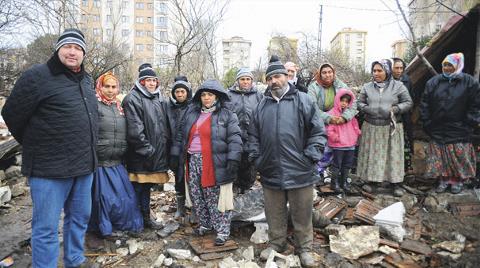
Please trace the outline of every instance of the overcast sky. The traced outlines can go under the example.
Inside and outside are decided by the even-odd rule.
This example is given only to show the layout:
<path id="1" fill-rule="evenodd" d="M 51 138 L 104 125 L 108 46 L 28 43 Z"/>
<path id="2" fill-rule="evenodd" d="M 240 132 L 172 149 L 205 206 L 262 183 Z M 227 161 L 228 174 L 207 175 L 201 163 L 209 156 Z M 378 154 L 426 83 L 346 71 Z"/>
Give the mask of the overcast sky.
<path id="1" fill-rule="evenodd" d="M 329 48 L 330 42 L 337 32 L 345 27 L 368 31 L 367 38 L 366 65 L 374 59 L 390 57 L 392 53 L 391 44 L 396 40 L 404 38 L 398 22 L 400 19 L 389 8 L 397 10 L 395 0 L 231 0 L 229 7 L 224 20 L 220 25 L 218 31 L 218 38 L 229 38 L 233 36 L 240 36 L 252 41 L 251 60 L 250 67 L 254 67 L 254 63 L 258 61 L 259 57 L 266 55 L 266 50 L 270 37 L 275 33 L 282 33 L 288 36 L 299 37 L 299 32 L 313 33 L 316 37 L 318 31 L 320 4 L 323 4 L 322 49 Z M 400 0 L 401 4 L 407 9 L 408 0 Z"/>

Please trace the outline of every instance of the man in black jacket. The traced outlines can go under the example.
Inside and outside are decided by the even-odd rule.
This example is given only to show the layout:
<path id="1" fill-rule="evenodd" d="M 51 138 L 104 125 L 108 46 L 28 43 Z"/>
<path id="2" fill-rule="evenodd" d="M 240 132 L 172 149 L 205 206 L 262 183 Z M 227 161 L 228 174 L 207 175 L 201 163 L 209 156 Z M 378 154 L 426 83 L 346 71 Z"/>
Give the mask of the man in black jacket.
<path id="1" fill-rule="evenodd" d="M 271 57 L 266 73 L 268 87 L 262 100 L 255 109 L 249 131 L 249 159 L 254 162 L 256 167 L 260 174 L 264 193 L 265 205 L 265 212 L 269 229 L 269 247 L 261 253 L 261 258 L 266 259 L 273 250 L 283 253 L 287 248 L 287 201 L 289 204 L 295 239 L 295 249 L 304 267 L 317 267 L 311 252 L 313 237 L 312 215 L 313 197 L 313 185 L 320 179 L 315 163 L 321 159 L 326 140 L 326 136 L 323 122 L 320 118 L 319 112 L 311 98 L 288 82 L 286 69 L 275 55 Z"/>
<path id="2" fill-rule="evenodd" d="M 184 114 L 187 109 L 192 97 L 191 86 L 186 76 L 176 76 L 173 83 L 169 105 L 168 116 L 171 132 L 172 139 L 175 138 L 180 127 L 179 124 Z M 178 158 L 174 157 L 171 157 L 170 162 L 170 169 L 175 173 L 175 186 L 177 206 L 177 210 L 175 214 L 175 218 L 185 217 L 185 182 L 183 177 L 179 176 L 178 167 Z"/>
<path id="3" fill-rule="evenodd" d="M 83 244 L 91 210 L 91 189 L 93 174 L 97 164 L 95 149 L 97 137 L 97 102 L 92 78 L 86 73 L 82 64 L 86 50 L 84 35 L 77 29 L 67 29 L 59 37 L 54 55 L 44 64 L 36 65 L 25 71 L 17 81 L 12 92 L 3 109 L 2 115 L 11 133 L 23 147 L 22 173 L 29 179 L 33 207 L 31 244 L 33 267 L 56 267 L 59 254 L 58 227 L 62 208 L 65 214 L 63 227 L 64 267 L 76 267 L 84 265 L 87 261 L 83 254 L 84 248 Z"/>
<path id="4" fill-rule="evenodd" d="M 240 164 L 234 183 L 235 188 L 239 189 L 242 194 L 251 187 L 255 181 L 256 177 L 256 171 L 253 164 L 248 161 L 247 145 L 248 137 L 248 130 L 253 111 L 263 97 L 261 93 L 253 86 L 253 75 L 249 68 L 243 67 L 237 72 L 236 81 L 234 85 L 228 90 L 228 95 L 231 100 L 227 103 L 230 109 L 235 112 L 238 118 L 242 136 L 243 148 L 242 158 Z"/>
<path id="5" fill-rule="evenodd" d="M 412 166 L 413 144 L 413 123 L 411 119 L 412 114 L 411 110 L 407 112 L 402 114 L 402 120 L 404 128 L 405 138 L 404 137 L 405 145 L 405 174 L 412 174 Z M 402 82 L 407 89 L 413 101 L 415 101 L 415 95 L 413 90 L 411 81 L 409 77 L 405 72 L 406 64 L 402 59 L 398 58 L 392 58 L 393 63 L 392 70 L 392 75 L 394 79 Z"/>

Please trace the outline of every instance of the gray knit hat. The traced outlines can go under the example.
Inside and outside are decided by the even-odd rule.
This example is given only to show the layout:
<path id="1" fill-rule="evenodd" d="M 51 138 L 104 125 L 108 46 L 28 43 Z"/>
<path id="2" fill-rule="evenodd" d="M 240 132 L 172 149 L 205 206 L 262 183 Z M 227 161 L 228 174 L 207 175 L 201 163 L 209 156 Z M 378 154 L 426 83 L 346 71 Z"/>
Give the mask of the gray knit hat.
<path id="1" fill-rule="evenodd" d="M 273 55 L 272 55 L 269 62 L 266 72 L 266 78 L 274 74 L 281 74 L 288 75 L 288 73 L 286 69 L 278 57 L 279 56 Z"/>
<path id="2" fill-rule="evenodd" d="M 80 30 L 71 28 L 69 29 L 65 29 L 65 31 L 60 35 L 58 39 L 55 47 L 55 51 L 58 51 L 63 45 L 68 44 L 75 44 L 81 47 L 85 55 L 86 53 L 86 44 L 84 35 Z"/>
<path id="3" fill-rule="evenodd" d="M 253 81 L 253 75 L 251 71 L 248 67 L 242 67 L 242 69 L 241 67 L 237 73 L 236 77 L 236 81 L 237 80 L 242 77 L 250 77 Z"/>

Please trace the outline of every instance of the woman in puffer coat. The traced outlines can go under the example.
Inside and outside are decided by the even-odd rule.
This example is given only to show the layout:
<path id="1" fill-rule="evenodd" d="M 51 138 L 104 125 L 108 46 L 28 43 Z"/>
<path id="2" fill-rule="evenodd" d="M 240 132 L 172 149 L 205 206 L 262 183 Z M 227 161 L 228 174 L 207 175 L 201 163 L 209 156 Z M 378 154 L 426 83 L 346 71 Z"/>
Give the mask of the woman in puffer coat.
<path id="1" fill-rule="evenodd" d="M 439 183 L 436 192 L 445 192 L 450 184 L 451 186 L 450 192 L 456 194 L 462 192 L 464 180 L 475 177 L 476 171 L 476 161 L 475 153 L 472 143 L 472 136 L 474 127 L 478 127 L 480 120 L 480 94 L 479 83 L 471 76 L 462 72 L 464 64 L 464 57 L 462 53 L 456 53 L 447 56 L 442 63 L 442 69 L 443 73 L 435 76 L 428 81 L 422 98 L 420 114 L 424 129 L 427 134 L 431 139 L 427 149 L 427 164 L 426 177 L 438 179 Z"/>
<path id="2" fill-rule="evenodd" d="M 120 91 L 119 80 L 111 72 L 102 75 L 97 79 L 96 90 L 96 95 L 99 102 L 98 104 L 99 122 L 98 120 L 99 132 L 97 145 L 98 167 L 94 175 L 92 190 L 92 211 L 89 224 L 89 232 L 95 232 L 99 235 L 104 236 L 109 236 L 116 230 L 139 232 L 143 230 L 143 222 L 141 214 L 138 208 L 134 189 L 129 179 L 127 171 L 123 165 L 124 159 L 127 149 L 127 126 L 123 109 L 120 105 L 120 100 L 116 98 Z"/>
<path id="3" fill-rule="evenodd" d="M 200 225 L 196 231 L 197 235 L 203 235 L 213 229 L 216 233 L 215 245 L 224 245 L 230 234 L 231 211 L 233 207 L 233 196 L 232 183 L 235 178 L 241 157 L 242 149 L 242 141 L 237 116 L 231 111 L 224 107 L 224 102 L 228 99 L 228 95 L 217 80 L 206 80 L 196 92 L 190 106 L 182 120 L 181 126 L 171 153 L 174 158 L 178 157 L 181 168 L 178 170 L 186 170 L 184 174 L 178 175 L 185 175 L 187 196 L 187 206 L 190 202 Z"/>

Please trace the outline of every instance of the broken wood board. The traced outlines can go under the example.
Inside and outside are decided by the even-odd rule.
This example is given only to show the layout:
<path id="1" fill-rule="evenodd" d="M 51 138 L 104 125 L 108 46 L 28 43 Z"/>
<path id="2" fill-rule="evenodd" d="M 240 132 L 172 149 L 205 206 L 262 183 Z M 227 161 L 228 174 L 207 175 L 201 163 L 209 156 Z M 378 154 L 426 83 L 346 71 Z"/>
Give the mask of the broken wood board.
<path id="1" fill-rule="evenodd" d="M 324 186 L 320 186 L 319 189 L 322 193 L 334 193 L 334 192 L 331 188 L 330 190 L 330 185 L 322 185 Z"/>
<path id="2" fill-rule="evenodd" d="M 449 204 L 450 208 L 450 210 L 454 215 L 462 217 L 469 216 L 476 216 L 480 215 L 480 203 L 476 202 L 471 202 L 467 203 L 451 203 Z"/>
<path id="3" fill-rule="evenodd" d="M 400 248 L 400 245 L 396 242 L 389 240 L 380 238 L 379 243 L 379 244 L 384 245 L 386 245 L 393 248 L 398 249 Z"/>
<path id="4" fill-rule="evenodd" d="M 197 255 L 208 253 L 221 252 L 237 249 L 238 247 L 237 243 L 233 240 L 227 240 L 225 244 L 221 246 L 216 246 L 214 241 L 214 237 L 213 236 L 210 236 L 206 237 L 200 237 L 192 239 L 188 242 Z"/>
<path id="5" fill-rule="evenodd" d="M 333 197 L 328 197 L 323 199 L 322 199 L 315 208 L 319 213 L 329 219 L 331 219 L 343 209 L 347 206 L 346 202 L 340 199 Z"/>
<path id="6" fill-rule="evenodd" d="M 201 254 L 199 255 L 200 259 L 204 260 L 205 261 L 213 260 L 218 259 L 222 259 L 228 256 L 230 254 L 227 252 L 211 252 L 213 253 L 209 253 Z"/>
<path id="7" fill-rule="evenodd" d="M 401 243 L 400 248 L 403 249 L 413 252 L 429 256 L 432 254 L 432 250 L 430 246 L 427 244 L 422 242 L 409 239 L 406 239 Z"/>
<path id="8" fill-rule="evenodd" d="M 405 255 L 401 256 L 400 254 L 396 253 L 392 253 L 392 254 L 385 256 L 384 260 L 389 264 L 395 266 L 393 267 L 402 268 L 420 268 L 422 267 L 413 260 L 409 258 L 405 258 L 404 259 Z"/>
<path id="9" fill-rule="evenodd" d="M 371 201 L 364 199 L 363 199 L 356 205 L 354 213 L 354 217 L 360 220 L 368 223 L 372 225 L 376 222 L 373 218 L 382 208 L 382 207 Z"/>

